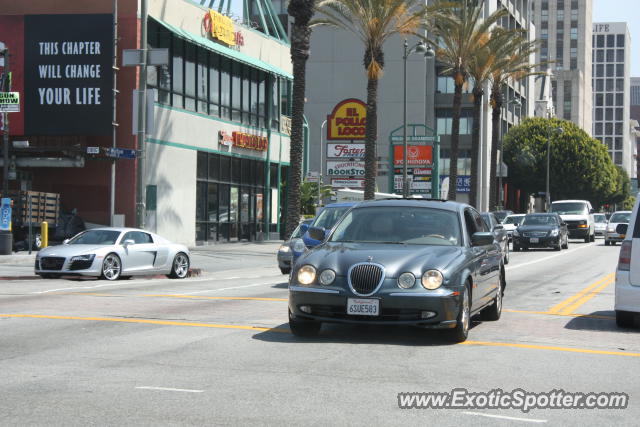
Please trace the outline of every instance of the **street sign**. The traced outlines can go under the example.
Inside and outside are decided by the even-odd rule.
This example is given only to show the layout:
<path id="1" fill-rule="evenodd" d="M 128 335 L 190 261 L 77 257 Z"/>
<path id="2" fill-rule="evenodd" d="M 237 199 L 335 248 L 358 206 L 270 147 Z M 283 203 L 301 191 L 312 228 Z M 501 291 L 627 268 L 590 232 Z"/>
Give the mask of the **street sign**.
<path id="1" fill-rule="evenodd" d="M 19 92 L 0 92 L 0 112 L 12 113 L 15 112 L 20 112 L 20 96 Z"/>
<path id="2" fill-rule="evenodd" d="M 437 137 L 431 136 L 413 136 L 407 135 L 407 142 L 409 143 L 422 142 L 431 142 L 435 141 Z M 403 142 L 405 137 L 401 136 L 395 135 L 391 137 L 391 141 L 394 142 Z"/>
<path id="3" fill-rule="evenodd" d="M 98 147 L 87 147 L 86 150 L 87 154 L 99 154 L 100 152 L 100 148 Z"/>
<path id="4" fill-rule="evenodd" d="M 169 50 L 166 48 L 160 48 L 156 49 L 148 49 L 147 65 L 153 66 L 160 65 L 168 65 L 169 61 Z M 140 49 L 125 49 L 123 52 L 123 66 L 138 66 L 142 65 L 143 55 L 143 51 Z"/>
<path id="5" fill-rule="evenodd" d="M 319 182 L 319 172 L 309 171 L 306 176 L 306 181 L 309 182 L 315 183 Z"/>
<path id="6" fill-rule="evenodd" d="M 119 158 L 134 159 L 136 156 L 136 150 L 131 149 L 115 148 L 107 148 L 106 153 L 108 157 Z"/>

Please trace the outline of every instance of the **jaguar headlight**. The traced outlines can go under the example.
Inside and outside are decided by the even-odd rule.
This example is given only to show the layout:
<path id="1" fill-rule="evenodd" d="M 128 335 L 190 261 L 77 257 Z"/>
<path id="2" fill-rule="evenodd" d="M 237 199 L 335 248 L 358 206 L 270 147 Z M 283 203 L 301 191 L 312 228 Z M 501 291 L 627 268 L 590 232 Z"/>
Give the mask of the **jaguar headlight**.
<path id="1" fill-rule="evenodd" d="M 316 276 L 316 270 L 314 266 L 309 265 L 305 265 L 299 269 L 297 275 L 297 279 L 299 283 L 304 285 L 308 285 L 312 284 L 315 280 Z"/>
<path id="2" fill-rule="evenodd" d="M 398 278 L 398 285 L 399 287 L 404 289 L 408 289 L 414 286 L 416 278 L 413 274 L 409 272 L 406 272 L 401 274 Z"/>
<path id="3" fill-rule="evenodd" d="M 430 290 L 434 290 L 440 287 L 443 282 L 443 277 L 442 273 L 437 270 L 427 270 L 422 276 L 421 283 L 424 288 Z"/>
<path id="4" fill-rule="evenodd" d="M 85 255 L 75 256 L 71 258 L 71 261 L 93 261 L 94 257 L 95 259 L 95 254 L 89 254 Z"/>
<path id="5" fill-rule="evenodd" d="M 518 237 L 520 236 L 520 234 L 518 230 L 516 229 L 515 229 L 512 234 L 513 236 Z"/>
<path id="6" fill-rule="evenodd" d="M 290 252 L 290 247 L 288 246 L 290 245 L 284 244 L 280 246 L 279 251 L 279 252 L 283 252 L 286 253 Z"/>
<path id="7" fill-rule="evenodd" d="M 558 236 L 559 232 L 559 230 L 557 229 L 552 229 L 550 233 L 551 236 Z"/>
<path id="8" fill-rule="evenodd" d="M 296 239 L 293 245 L 293 251 L 299 253 L 301 253 L 305 251 L 306 249 L 306 245 L 305 245 L 303 240 L 301 239 Z"/>
<path id="9" fill-rule="evenodd" d="M 325 269 L 320 273 L 319 278 L 319 283 L 322 285 L 326 286 L 332 284 L 335 279 L 336 275 L 334 271 L 330 269 Z"/>

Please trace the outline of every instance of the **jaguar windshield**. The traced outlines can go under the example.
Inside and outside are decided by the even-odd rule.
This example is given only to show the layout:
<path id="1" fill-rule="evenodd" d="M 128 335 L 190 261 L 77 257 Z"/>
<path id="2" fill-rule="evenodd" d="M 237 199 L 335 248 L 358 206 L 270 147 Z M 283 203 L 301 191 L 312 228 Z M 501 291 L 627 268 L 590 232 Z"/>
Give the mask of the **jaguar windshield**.
<path id="1" fill-rule="evenodd" d="M 345 206 L 343 207 L 328 207 L 323 210 L 314 221 L 311 226 L 316 227 L 321 227 L 327 229 L 331 229 L 344 214 L 346 212 L 352 207 L 350 206 Z"/>
<path id="2" fill-rule="evenodd" d="M 558 223 L 555 216 L 549 215 L 527 215 L 524 219 L 522 225 L 526 226 L 529 225 L 544 225 L 553 226 L 558 225 Z"/>
<path id="3" fill-rule="evenodd" d="M 369 207 L 355 208 L 345 215 L 337 226 L 329 241 L 336 242 L 379 243 L 394 244 L 433 245 L 458 246 L 462 243 L 459 220 L 455 212 L 431 208 L 376 206 L 378 207 Z"/>

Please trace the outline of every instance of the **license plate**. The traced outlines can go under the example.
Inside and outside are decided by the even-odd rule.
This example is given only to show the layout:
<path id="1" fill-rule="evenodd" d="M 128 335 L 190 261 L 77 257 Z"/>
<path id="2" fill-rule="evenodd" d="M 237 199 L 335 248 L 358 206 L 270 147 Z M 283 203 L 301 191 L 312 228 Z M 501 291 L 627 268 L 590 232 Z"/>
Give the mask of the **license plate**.
<path id="1" fill-rule="evenodd" d="M 379 313 L 379 300 L 375 299 L 358 299 L 348 298 L 347 305 L 347 314 L 352 315 L 373 316 L 377 316 Z"/>
<path id="2" fill-rule="evenodd" d="M 533 237 L 531 239 L 530 237 L 530 242 L 533 243 L 539 243 L 539 238 Z"/>

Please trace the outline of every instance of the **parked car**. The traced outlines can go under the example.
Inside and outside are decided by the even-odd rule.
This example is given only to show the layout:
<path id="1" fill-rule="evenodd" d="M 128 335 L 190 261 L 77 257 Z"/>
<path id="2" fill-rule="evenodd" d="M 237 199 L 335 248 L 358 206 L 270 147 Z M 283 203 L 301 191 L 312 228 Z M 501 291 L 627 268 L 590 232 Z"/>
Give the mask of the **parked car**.
<path id="1" fill-rule="evenodd" d="M 493 233 L 496 241 L 500 246 L 503 252 L 504 264 L 509 264 L 509 240 L 508 235 L 502 224 L 498 222 L 497 218 L 495 217 L 494 213 L 488 212 L 484 212 L 480 214 L 487 225 L 489 230 Z"/>
<path id="2" fill-rule="evenodd" d="M 615 244 L 624 240 L 624 235 L 618 234 L 617 231 L 617 224 L 628 224 L 631 215 L 631 211 L 615 211 L 611 216 L 607 224 L 605 233 L 604 237 L 606 246 Z"/>
<path id="3" fill-rule="evenodd" d="M 450 328 L 451 338 L 458 342 L 467 340 L 471 316 L 480 312 L 486 320 L 498 320 L 501 314 L 503 293 L 506 285 L 504 264 L 501 249 L 478 212 L 469 205 L 447 201 L 411 199 L 363 201 L 345 214 L 324 242 L 313 250 L 306 252 L 294 264 L 289 285 L 289 325 L 294 335 L 311 336 L 318 334 L 323 322 L 389 325 L 414 325 L 427 328 Z M 307 232 L 317 241 L 324 238 L 325 229 L 311 226 Z"/>
<path id="4" fill-rule="evenodd" d="M 560 200 L 552 202 L 551 207 L 551 212 L 559 214 L 563 221 L 566 222 L 570 238 L 577 238 L 584 239 L 585 242 L 591 242 L 595 241 L 595 229 L 594 210 L 588 200 Z"/>
<path id="5" fill-rule="evenodd" d="M 341 203 L 335 203 L 325 206 L 319 214 L 315 217 L 313 222 L 308 227 L 324 228 L 325 232 L 325 237 L 328 235 L 332 228 L 347 211 L 357 204 L 357 202 L 345 202 Z M 307 231 L 303 236 L 303 241 L 308 248 L 312 248 L 320 244 L 323 239 L 317 240 L 310 236 Z"/>
<path id="6" fill-rule="evenodd" d="M 504 219 L 508 216 L 513 214 L 514 212 L 510 210 L 501 210 L 499 211 L 494 211 L 493 213 L 496 217 L 499 222 L 502 223 Z"/>
<path id="7" fill-rule="evenodd" d="M 44 278 L 57 278 L 63 275 L 94 276 L 109 280 L 115 280 L 136 275 L 165 274 L 172 278 L 181 279 L 187 277 L 190 265 L 190 253 L 186 246 L 173 243 L 155 234 L 142 230 L 130 228 L 114 228 L 110 227 L 93 229 L 82 232 L 60 245 L 44 248 L 38 252 L 35 262 L 35 273 Z"/>
<path id="8" fill-rule="evenodd" d="M 608 220 L 606 214 L 602 213 L 597 213 L 595 214 L 594 215 L 594 219 L 595 235 L 598 236 L 604 236 L 605 234 L 607 224 Z"/>
<path id="9" fill-rule="evenodd" d="M 616 322 L 619 327 L 625 328 L 634 326 L 635 318 L 640 312 L 640 264 L 638 255 L 640 252 L 640 224 L 638 224 L 638 211 L 640 202 L 640 198 L 636 200 L 628 224 L 620 224 L 616 226 L 616 234 L 625 236 L 621 245 L 618 263 L 615 276 L 615 303 L 614 307 L 616 315 Z"/>
<path id="10" fill-rule="evenodd" d="M 512 236 L 513 232 L 521 223 L 525 216 L 525 214 L 514 214 L 506 217 L 502 223 L 504 229 L 507 233 L 510 242 L 512 240 Z"/>
<path id="11" fill-rule="evenodd" d="M 309 224 L 314 220 L 312 219 L 307 219 L 301 222 L 289 238 L 280 247 L 277 254 L 278 265 L 283 275 L 284 274 L 289 274 L 293 263 L 306 249 L 306 247 L 302 239 L 303 234 L 307 231 Z"/>
<path id="12" fill-rule="evenodd" d="M 532 247 L 542 248 L 549 247 L 559 251 L 568 248 L 568 232 L 566 224 L 557 213 L 535 213 L 526 215 L 521 224 L 513 233 L 513 250 L 518 251 L 522 249 L 527 250 Z"/>

